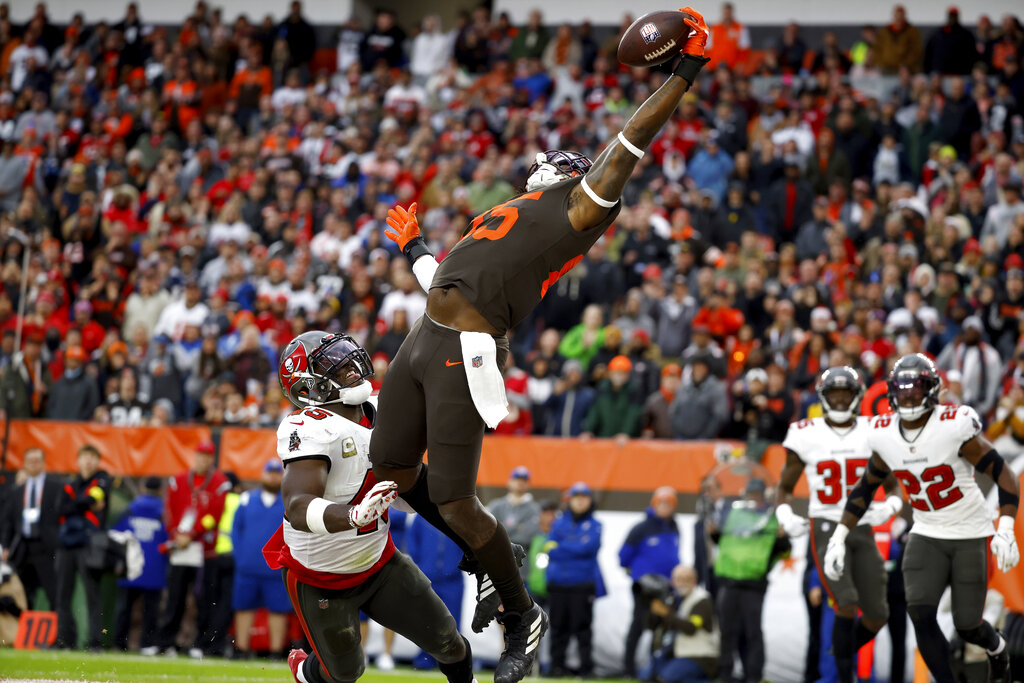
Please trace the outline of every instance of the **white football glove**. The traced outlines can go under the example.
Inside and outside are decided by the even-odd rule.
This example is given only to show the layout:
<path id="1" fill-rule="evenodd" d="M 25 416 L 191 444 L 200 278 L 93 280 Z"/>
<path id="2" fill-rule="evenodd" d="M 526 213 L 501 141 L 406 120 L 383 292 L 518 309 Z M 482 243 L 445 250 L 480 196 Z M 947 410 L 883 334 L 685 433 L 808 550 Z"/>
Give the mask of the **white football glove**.
<path id="1" fill-rule="evenodd" d="M 1000 571 L 1006 572 L 1014 568 L 1020 560 L 1020 554 L 1014 531 L 1014 518 L 1007 516 L 1001 516 L 999 522 L 996 533 L 991 541 L 991 551 L 996 559 L 996 565 Z"/>
<path id="2" fill-rule="evenodd" d="M 839 524 L 829 540 L 824 559 L 824 572 L 827 578 L 832 581 L 837 581 L 842 577 L 845 566 L 845 559 L 846 549 L 845 542 L 850 529 L 843 524 Z"/>
<path id="3" fill-rule="evenodd" d="M 896 495 L 889 495 L 884 502 L 873 502 L 863 516 L 862 521 L 873 527 L 882 525 L 886 523 L 894 516 L 899 514 L 903 507 L 903 502 L 902 498 Z"/>
<path id="4" fill-rule="evenodd" d="M 374 485 L 358 504 L 351 507 L 348 514 L 349 520 L 353 527 L 362 528 L 374 522 L 383 514 L 398 495 L 396 482 L 391 481 L 383 481 Z"/>
<path id="5" fill-rule="evenodd" d="M 809 522 L 806 518 L 796 515 L 789 504 L 784 503 L 777 506 L 775 513 L 777 519 L 780 526 L 787 535 L 792 538 L 798 537 L 807 533 L 809 529 Z"/>

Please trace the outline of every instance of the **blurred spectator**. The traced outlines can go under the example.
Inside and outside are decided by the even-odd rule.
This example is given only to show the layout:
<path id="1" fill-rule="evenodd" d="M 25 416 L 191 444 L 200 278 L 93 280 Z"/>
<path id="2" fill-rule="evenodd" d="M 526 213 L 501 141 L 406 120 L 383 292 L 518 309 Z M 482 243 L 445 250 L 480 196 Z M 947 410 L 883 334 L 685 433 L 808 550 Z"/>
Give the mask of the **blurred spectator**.
<path id="1" fill-rule="evenodd" d="M 671 426 L 671 437 L 678 439 L 710 439 L 718 435 L 728 418 L 728 404 L 725 384 L 711 373 L 709 359 L 702 355 L 696 355 L 687 364 L 687 372 L 668 407 L 668 416 Z"/>
<path id="2" fill-rule="evenodd" d="M 234 583 L 232 593 L 232 606 L 235 612 L 235 647 L 241 657 L 251 656 L 251 633 L 256 609 L 267 609 L 267 623 L 270 653 L 275 660 L 283 659 L 287 636 L 288 615 L 293 611 L 284 583 L 277 572 L 269 569 L 262 553 L 263 546 L 277 530 L 284 515 L 284 505 L 280 494 L 283 466 L 279 459 L 274 458 L 266 462 L 262 472 L 259 489 L 251 489 L 241 494 L 233 520 L 231 538 L 234 551 Z M 203 571 L 210 565 L 207 561 Z"/>
<path id="3" fill-rule="evenodd" d="M 546 574 L 550 559 L 549 554 L 548 539 L 553 523 L 557 516 L 559 508 L 558 504 L 553 501 L 544 501 L 540 506 L 538 530 L 532 539 L 528 551 L 528 576 L 526 584 L 531 596 L 537 603 L 546 608 L 548 601 L 547 583 Z"/>
<path id="4" fill-rule="evenodd" d="M 575 676 L 586 678 L 593 676 L 592 635 L 593 607 L 594 600 L 604 594 L 604 586 L 597 560 L 601 544 L 602 525 L 594 516 L 593 492 L 585 482 L 577 482 L 568 489 L 568 507 L 552 523 L 547 545 L 548 549 L 547 587 L 551 620 L 551 676 L 564 676 L 568 674 L 566 666 L 566 651 L 571 640 L 575 638 L 580 664 L 578 669 L 572 672 Z"/>
<path id="5" fill-rule="evenodd" d="M 441 32 L 441 18 L 436 15 L 429 15 L 423 18 L 421 30 L 411 42 L 409 65 L 411 74 L 420 82 L 424 83 L 432 76 L 441 71 L 452 54 L 453 44 L 453 37 Z"/>
<path id="6" fill-rule="evenodd" d="M 892 14 L 892 22 L 879 30 L 873 48 L 874 63 L 886 73 L 895 73 L 902 65 L 914 72 L 920 71 L 923 54 L 922 41 L 919 30 L 907 21 L 905 8 L 901 5 L 895 5 Z"/>
<path id="7" fill-rule="evenodd" d="M 634 603 L 633 617 L 626 639 L 624 661 L 625 677 L 632 678 L 636 676 L 636 649 L 649 618 L 649 603 L 642 597 L 643 591 L 640 578 L 653 574 L 669 579 L 673 568 L 679 563 L 680 543 L 680 533 L 674 517 L 677 504 L 677 496 L 674 489 L 665 485 L 654 491 L 644 519 L 631 528 L 619 552 L 620 564 L 631 578 Z"/>
<path id="8" fill-rule="evenodd" d="M 58 606 L 58 585 L 55 562 L 60 546 L 60 505 L 64 495 L 58 476 L 46 472 L 45 453 L 41 448 L 32 447 L 25 450 L 23 460 L 24 483 L 12 487 L 4 507 L 0 509 L 0 536 L 1 560 L 9 565 L 19 578 L 29 608 L 38 604 L 36 600 L 38 590 L 42 588 L 51 611 Z"/>
<path id="9" fill-rule="evenodd" d="M 733 671 L 735 656 L 741 655 L 744 681 L 762 681 L 765 654 L 762 627 L 762 607 L 768 583 L 767 575 L 776 561 L 789 552 L 789 541 L 779 526 L 771 507 L 765 500 L 765 482 L 759 479 L 749 479 L 742 500 L 729 507 L 718 524 L 709 522 L 708 534 L 719 549 L 713 566 L 718 588 L 716 599 L 721 636 L 719 672 Z"/>
<path id="10" fill-rule="evenodd" d="M 692 321 L 698 309 L 695 299 L 690 293 L 686 275 L 678 271 L 672 278 L 670 293 L 658 302 L 657 321 L 657 331 L 653 339 L 665 357 L 679 357 L 688 345 Z"/>
<path id="11" fill-rule="evenodd" d="M 143 572 L 134 579 L 122 578 L 118 580 L 118 603 L 115 621 L 114 642 L 116 648 L 122 651 L 128 651 L 134 605 L 141 599 L 142 603 L 142 619 L 139 637 L 139 653 L 146 655 L 157 655 L 157 629 L 161 596 L 167 580 L 167 558 L 160 548 L 167 540 L 167 533 L 163 523 L 164 505 L 161 494 L 162 480 L 157 477 L 149 477 L 144 480 L 143 492 L 133 499 L 124 515 L 113 528 L 118 531 L 129 531 L 139 543 L 143 554 Z"/>
<path id="12" fill-rule="evenodd" d="M 582 363 L 573 359 L 565 362 L 562 366 L 562 376 L 555 382 L 551 395 L 546 404 L 548 435 L 565 437 L 578 436 L 584 431 L 584 424 L 596 395 L 595 390 L 584 382 Z"/>
<path id="13" fill-rule="evenodd" d="M 543 55 L 549 41 L 549 34 L 543 25 L 541 11 L 534 9 L 529 12 L 527 25 L 519 29 L 509 49 L 508 55 L 509 59 L 515 62 L 522 58 L 535 59 L 540 59 Z"/>
<path id="14" fill-rule="evenodd" d="M 47 417 L 51 419 L 74 421 L 86 421 L 91 419 L 100 402 L 99 392 L 96 379 L 86 368 L 88 357 L 81 346 L 72 346 L 67 349 L 64 360 L 64 373 L 53 385 L 53 395 L 61 398 L 49 402 L 47 408 Z"/>
<path id="15" fill-rule="evenodd" d="M 160 650 L 166 652 L 176 652 L 178 636 L 185 610 L 187 596 L 192 591 L 204 559 L 215 555 L 217 528 L 223 511 L 225 496 L 230 484 L 225 475 L 214 468 L 215 448 L 213 442 L 205 441 L 196 446 L 192 468 L 171 478 L 168 483 L 165 519 L 169 538 L 165 551 L 169 553 L 168 594 L 160 620 Z M 197 612 L 196 637 L 189 654 L 198 657 L 202 655 L 201 645 L 209 623 L 210 609 L 218 597 L 203 585 L 197 592 Z"/>
<path id="16" fill-rule="evenodd" d="M 59 544 L 56 561 L 58 631 L 54 646 L 64 649 L 77 648 L 78 632 L 76 620 L 72 610 L 72 598 L 77 580 L 81 580 L 85 592 L 89 627 L 86 646 L 90 651 L 101 651 L 104 643 L 103 630 L 104 617 L 100 584 L 104 570 L 95 568 L 87 561 L 92 537 L 106 532 L 109 494 L 112 484 L 111 476 L 100 468 L 101 454 L 94 446 L 87 444 L 78 449 L 77 460 L 78 472 L 66 483 L 58 508 L 62 519 L 59 534 Z"/>
<path id="17" fill-rule="evenodd" d="M 966 75 L 970 73 L 979 57 L 974 37 L 971 32 L 960 23 L 959 9 L 951 5 L 947 11 L 947 20 L 944 25 L 936 29 L 929 39 L 925 48 L 923 69 L 927 73 L 934 73 Z"/>
<path id="18" fill-rule="evenodd" d="M 597 305 L 590 305 L 583 311 L 582 320 L 579 324 L 568 330 L 559 345 L 559 352 L 563 357 L 580 361 L 584 366 L 588 366 L 590 361 L 604 342 L 603 313 L 601 307 Z"/>
<path id="19" fill-rule="evenodd" d="M 734 70 L 747 58 L 751 45 L 748 29 L 734 18 L 734 4 L 726 1 L 722 6 L 722 14 L 720 22 L 711 24 L 710 28 L 711 36 L 706 54 L 716 66 L 721 63 Z"/>
<path id="20" fill-rule="evenodd" d="M 625 356 L 620 355 L 612 358 L 608 365 L 607 379 L 602 380 L 598 385 L 595 396 L 583 424 L 586 433 L 599 437 L 615 437 L 621 440 L 639 435 L 641 411 L 640 399 L 636 394 L 636 387 L 631 376 L 633 363 Z"/>
<path id="21" fill-rule="evenodd" d="M 715 613 L 714 598 L 703 588 L 699 586 L 697 573 L 692 567 L 678 565 L 672 570 L 671 580 L 674 593 L 672 601 L 668 603 L 658 600 L 651 600 L 650 612 L 660 623 L 657 631 L 661 638 L 656 638 L 650 673 L 655 679 L 671 683 L 713 680 L 718 671 L 719 647 L 719 633 Z"/>
<path id="22" fill-rule="evenodd" d="M 0 419 L 24 419 L 43 416 L 50 396 L 52 382 L 50 373 L 43 362 L 41 356 L 43 337 L 42 331 L 33 331 L 28 333 L 22 351 L 15 353 L 8 368 L 0 379 Z"/>
<path id="23" fill-rule="evenodd" d="M 373 71 L 377 64 L 383 62 L 388 69 L 398 67 L 403 59 L 403 42 L 405 38 L 405 32 L 395 24 L 395 14 L 390 10 L 382 9 L 377 11 L 374 27 L 364 36 L 360 51 L 360 57 L 363 69 L 368 72 Z"/>
<path id="24" fill-rule="evenodd" d="M 241 486 L 237 475 L 231 471 L 224 471 L 230 487 L 225 496 L 224 508 L 218 528 L 217 541 L 215 547 L 215 557 L 206 559 L 204 563 L 204 571 L 213 572 L 210 582 L 220 597 L 212 607 L 210 619 L 210 628 L 202 644 L 203 651 L 214 656 L 228 656 L 227 642 L 234 618 L 233 602 L 234 598 L 235 563 L 232 538 L 235 516 L 240 503 L 241 493 Z M 238 650 L 231 650 L 230 656 L 238 655 Z"/>
<path id="25" fill-rule="evenodd" d="M 497 520 L 505 527 L 512 542 L 528 548 L 538 532 L 540 507 L 529 490 L 530 484 L 530 471 L 525 466 L 517 466 L 510 475 L 507 494 L 490 502 L 487 507 Z M 520 569 L 525 581 L 529 573 L 529 566 L 525 565 Z"/>
<path id="26" fill-rule="evenodd" d="M 964 390 L 963 403 L 975 409 L 979 415 L 986 416 L 995 408 L 999 394 L 1001 365 L 998 351 L 983 340 L 984 326 L 980 318 L 972 315 L 963 321 L 961 334 L 959 340 L 950 342 L 936 358 L 936 366 L 943 371 L 956 370 L 960 373 Z"/>
<path id="27" fill-rule="evenodd" d="M 979 239 L 994 238 L 1000 249 L 1005 248 L 1012 227 L 1020 215 L 1024 214 L 1024 202 L 1021 198 L 1022 184 L 1020 179 L 1010 178 L 1002 187 L 1002 200 L 998 203 L 991 205 L 987 212 L 982 230 Z"/>
<path id="28" fill-rule="evenodd" d="M 458 568 L 464 554 L 457 545 L 418 514 L 412 519 L 406 532 L 406 551 L 412 560 L 423 572 L 430 581 L 431 587 L 455 619 L 457 629 L 461 621 L 464 587 L 463 572 Z M 436 662 L 433 657 L 421 650 L 413 660 L 413 667 L 419 669 L 434 669 Z"/>
<path id="29" fill-rule="evenodd" d="M 305 65 L 309 63 L 313 57 L 317 46 L 316 35 L 315 31 L 302 15 L 302 4 L 297 0 L 293 0 L 290 4 L 290 10 L 288 16 L 277 26 L 276 37 L 286 39 L 289 54 L 294 63 Z"/>
<path id="30" fill-rule="evenodd" d="M 661 373 L 659 390 L 649 395 L 645 402 L 642 423 L 641 435 L 647 438 L 669 439 L 673 437 L 670 408 L 681 385 L 682 368 L 676 363 L 669 363 L 662 368 Z"/>

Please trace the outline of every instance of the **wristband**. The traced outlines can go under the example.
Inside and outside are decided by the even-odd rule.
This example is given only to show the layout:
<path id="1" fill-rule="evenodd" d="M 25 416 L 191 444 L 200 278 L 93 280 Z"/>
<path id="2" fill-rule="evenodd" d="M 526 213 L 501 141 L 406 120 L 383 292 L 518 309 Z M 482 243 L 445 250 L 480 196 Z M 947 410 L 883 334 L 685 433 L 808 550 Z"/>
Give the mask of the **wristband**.
<path id="1" fill-rule="evenodd" d="M 591 200 L 598 205 L 604 208 L 612 208 L 617 204 L 617 200 L 613 201 L 606 200 L 598 196 L 597 193 L 588 185 L 585 175 L 581 182 L 582 188 Z"/>
<path id="2" fill-rule="evenodd" d="M 326 509 L 333 504 L 331 501 L 318 497 L 309 502 L 306 512 L 306 524 L 312 534 L 325 535 L 331 533 L 326 529 L 324 517 Z"/>
<path id="3" fill-rule="evenodd" d="M 432 256 L 432 253 L 426 244 L 425 239 L 421 236 L 417 236 L 407 242 L 402 251 L 411 266 L 415 264 L 416 260 L 420 257 L 426 255 Z"/>
<path id="4" fill-rule="evenodd" d="M 645 152 L 638 147 L 626 138 L 622 131 L 619 131 L 617 137 L 620 143 L 631 153 L 639 159 L 643 159 Z"/>
<path id="5" fill-rule="evenodd" d="M 711 60 L 706 57 L 699 57 L 687 54 L 683 54 L 681 59 L 673 73 L 673 74 L 682 78 L 692 85 L 701 69 Z"/>

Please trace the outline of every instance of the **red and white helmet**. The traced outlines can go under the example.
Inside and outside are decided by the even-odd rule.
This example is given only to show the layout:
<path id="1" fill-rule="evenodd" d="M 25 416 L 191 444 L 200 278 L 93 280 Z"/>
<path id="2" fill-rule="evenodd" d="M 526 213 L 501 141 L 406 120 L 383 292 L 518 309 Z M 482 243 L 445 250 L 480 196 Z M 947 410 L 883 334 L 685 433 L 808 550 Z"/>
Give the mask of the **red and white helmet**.
<path id="1" fill-rule="evenodd" d="M 302 334 L 292 340 L 282 352 L 278 369 L 279 379 L 283 392 L 294 405 L 300 408 L 338 403 L 349 405 L 360 405 L 369 399 L 372 389 L 369 381 L 374 374 L 371 360 L 367 352 L 348 335 L 327 333 L 322 331 L 311 331 Z"/>

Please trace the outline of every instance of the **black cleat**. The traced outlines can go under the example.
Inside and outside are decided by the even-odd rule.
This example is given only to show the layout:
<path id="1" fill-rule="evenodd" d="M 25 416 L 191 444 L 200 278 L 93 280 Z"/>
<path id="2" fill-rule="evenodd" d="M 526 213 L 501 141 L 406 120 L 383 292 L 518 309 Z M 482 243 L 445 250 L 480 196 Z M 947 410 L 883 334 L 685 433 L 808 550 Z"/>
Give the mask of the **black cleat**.
<path id="1" fill-rule="evenodd" d="M 504 629 L 505 648 L 500 657 L 494 673 L 494 683 L 517 683 L 532 672 L 539 650 L 539 642 L 546 632 L 549 624 L 548 616 L 535 602 L 532 607 L 524 613 L 520 614 L 510 612 L 497 616 Z"/>
<path id="2" fill-rule="evenodd" d="M 1003 648 L 999 654 L 993 655 L 988 655 L 989 663 L 989 683 L 1009 683 L 1011 679 L 1010 676 L 1010 665 L 1009 644 L 1001 637 Z"/>
<path id="3" fill-rule="evenodd" d="M 477 577 L 477 602 L 471 625 L 473 631 L 480 634 L 497 615 L 501 603 L 501 599 L 489 577 L 475 559 L 464 558 L 458 568 Z M 523 546 L 513 543 L 512 549 L 518 567 L 522 567 L 527 554 Z"/>

